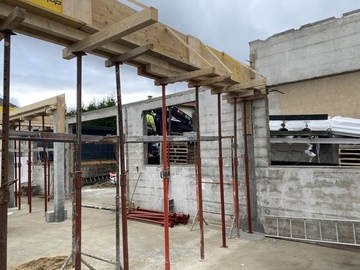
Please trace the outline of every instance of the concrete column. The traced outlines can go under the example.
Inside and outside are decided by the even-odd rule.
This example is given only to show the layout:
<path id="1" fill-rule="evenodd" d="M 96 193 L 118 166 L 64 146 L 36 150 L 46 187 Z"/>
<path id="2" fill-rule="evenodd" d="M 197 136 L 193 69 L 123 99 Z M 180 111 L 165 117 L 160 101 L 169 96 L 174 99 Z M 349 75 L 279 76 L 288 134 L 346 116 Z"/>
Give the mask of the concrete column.
<path id="1" fill-rule="evenodd" d="M 54 143 L 54 211 L 50 211 L 46 213 L 46 222 L 60 222 L 64 221 L 67 217 L 67 212 L 65 209 L 65 181 L 66 177 L 65 172 L 65 143 Z M 54 122 L 54 133 L 65 133 L 65 97 L 58 97 L 56 109 L 53 114 Z"/>

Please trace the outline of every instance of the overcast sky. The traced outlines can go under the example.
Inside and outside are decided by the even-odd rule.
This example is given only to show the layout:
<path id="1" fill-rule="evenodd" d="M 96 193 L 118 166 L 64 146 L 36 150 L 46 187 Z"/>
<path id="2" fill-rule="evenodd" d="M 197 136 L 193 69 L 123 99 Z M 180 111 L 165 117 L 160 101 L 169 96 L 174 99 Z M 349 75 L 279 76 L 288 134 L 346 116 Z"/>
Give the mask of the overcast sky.
<path id="1" fill-rule="evenodd" d="M 351 0 L 222 0 L 137 0 L 148 6 L 152 6 L 159 10 L 159 21 L 183 33 L 192 35 L 200 39 L 204 43 L 218 50 L 223 51 L 242 62 L 247 63 L 249 52 L 249 42 L 258 39 L 264 40 L 275 34 L 292 28 L 297 29 L 303 25 L 331 17 L 341 18 L 342 14 L 353 10 L 360 9 L 360 1 Z M 12 36 L 11 59 L 11 102 L 19 106 L 25 106 L 41 100 L 65 93 L 68 108 L 75 108 L 76 100 L 76 59 L 68 60 L 62 59 L 62 47 L 20 35 Z M 115 73 L 114 68 L 104 68 L 104 59 L 89 54 L 83 58 L 83 101 L 85 105 L 94 100 L 99 101 L 109 95 L 115 94 Z M 123 98 L 123 104 L 144 99 L 148 96 L 161 96 L 161 87 L 154 86 L 153 80 L 138 76 L 135 68 L 125 65 L 121 69 L 121 78 Z M 167 85 L 167 93 L 179 92 L 187 89 L 187 83 Z M 3 50 L 0 54 L 0 60 L 3 67 Z M 120 1 L 133 7 L 135 6 L 125 0 Z M 3 72 L 1 72 L 1 82 L 3 77 Z"/>

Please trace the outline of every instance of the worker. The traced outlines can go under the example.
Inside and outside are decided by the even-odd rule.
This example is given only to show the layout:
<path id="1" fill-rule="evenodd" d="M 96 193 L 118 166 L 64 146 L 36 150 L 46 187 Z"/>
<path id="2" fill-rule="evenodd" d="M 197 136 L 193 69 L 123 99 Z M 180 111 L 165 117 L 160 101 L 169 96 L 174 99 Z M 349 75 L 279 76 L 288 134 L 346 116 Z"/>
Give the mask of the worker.
<path id="1" fill-rule="evenodd" d="M 157 135 L 157 131 L 155 123 L 155 117 L 156 115 L 154 111 L 153 110 L 146 113 L 147 127 L 147 131 L 148 135 Z"/>
<path id="2" fill-rule="evenodd" d="M 117 174 L 115 173 L 110 172 L 109 175 L 110 181 L 114 184 L 116 184 L 117 178 Z"/>

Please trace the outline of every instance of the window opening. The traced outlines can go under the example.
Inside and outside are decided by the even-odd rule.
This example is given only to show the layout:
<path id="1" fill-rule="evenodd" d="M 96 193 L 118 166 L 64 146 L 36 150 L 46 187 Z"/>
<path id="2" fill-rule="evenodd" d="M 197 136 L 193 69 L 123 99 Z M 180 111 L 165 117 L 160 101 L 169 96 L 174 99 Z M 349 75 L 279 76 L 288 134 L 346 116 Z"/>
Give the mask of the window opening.
<path id="1" fill-rule="evenodd" d="M 181 136 L 188 132 L 193 132 L 193 115 L 195 111 L 194 103 L 188 103 L 167 107 L 166 116 L 166 128 L 168 135 L 177 136 Z M 194 164 L 194 142 L 171 142 L 169 148 L 170 163 L 175 164 Z M 162 108 L 156 108 L 144 111 L 143 116 L 145 128 L 145 135 L 152 136 L 162 136 Z M 145 159 L 147 164 L 161 164 L 161 150 L 162 144 L 159 142 L 150 142 L 144 144 L 146 158 Z"/>

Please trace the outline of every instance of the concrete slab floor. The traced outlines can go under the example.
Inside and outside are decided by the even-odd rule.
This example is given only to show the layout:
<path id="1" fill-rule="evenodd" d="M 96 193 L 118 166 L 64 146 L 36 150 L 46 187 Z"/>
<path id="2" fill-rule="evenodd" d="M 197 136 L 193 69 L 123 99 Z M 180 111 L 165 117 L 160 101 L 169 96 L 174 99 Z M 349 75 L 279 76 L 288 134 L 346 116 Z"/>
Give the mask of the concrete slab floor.
<path id="1" fill-rule="evenodd" d="M 241 239 L 227 239 L 227 248 L 221 248 L 221 228 L 212 225 L 204 226 L 205 240 L 205 261 L 199 261 L 200 250 L 199 245 L 200 238 L 198 224 L 190 231 L 192 216 L 188 225 L 177 225 L 170 229 L 170 257 L 171 269 L 185 270 L 189 269 L 210 270 L 229 269 L 252 270 L 281 270 L 296 269 L 330 270 L 347 269 L 351 270 L 360 269 L 360 249 L 340 247 L 338 248 L 267 238 L 258 233 L 250 235 L 242 231 Z M 23 263 L 43 257 L 52 257 L 62 255 L 69 256 L 71 251 L 71 203 L 66 200 L 66 208 L 68 212 L 68 219 L 60 223 L 45 223 L 44 206 L 43 198 L 33 197 L 33 206 L 32 213 L 28 214 L 27 198 L 23 197 L 22 211 L 15 208 L 9 209 L 8 222 L 8 269 L 14 269 Z M 164 269 L 164 228 L 158 225 L 128 220 L 129 264 L 131 270 Z M 82 208 L 82 251 L 94 255 L 115 261 L 115 211 Z M 84 188 L 82 194 L 84 204 L 110 207 L 114 206 L 115 188 L 104 188 L 98 189 Z M 85 260 L 97 269 L 114 269 L 113 265 L 82 256 Z M 52 201 L 47 208 L 53 210 Z M 88 269 L 84 264 L 81 269 Z M 120 248 L 122 257 L 122 245 Z"/>

